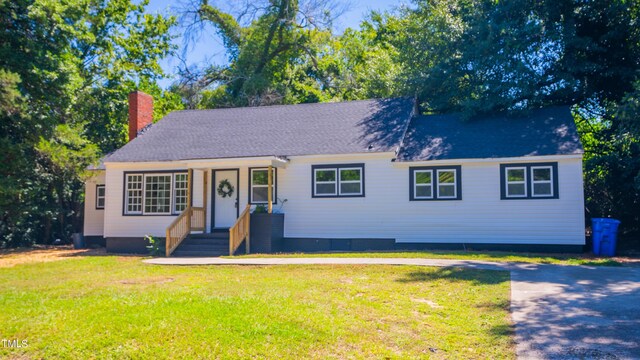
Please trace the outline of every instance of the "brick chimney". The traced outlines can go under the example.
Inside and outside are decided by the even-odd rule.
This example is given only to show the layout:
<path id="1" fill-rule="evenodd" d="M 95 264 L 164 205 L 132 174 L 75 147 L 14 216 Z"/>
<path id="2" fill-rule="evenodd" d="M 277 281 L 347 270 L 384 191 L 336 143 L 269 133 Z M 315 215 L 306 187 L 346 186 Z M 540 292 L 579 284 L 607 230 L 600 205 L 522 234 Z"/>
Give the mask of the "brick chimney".
<path id="1" fill-rule="evenodd" d="M 153 117 L 153 97 L 141 91 L 134 91 L 129 94 L 128 98 L 129 104 L 129 141 L 133 140 L 143 128 L 152 123 Z"/>

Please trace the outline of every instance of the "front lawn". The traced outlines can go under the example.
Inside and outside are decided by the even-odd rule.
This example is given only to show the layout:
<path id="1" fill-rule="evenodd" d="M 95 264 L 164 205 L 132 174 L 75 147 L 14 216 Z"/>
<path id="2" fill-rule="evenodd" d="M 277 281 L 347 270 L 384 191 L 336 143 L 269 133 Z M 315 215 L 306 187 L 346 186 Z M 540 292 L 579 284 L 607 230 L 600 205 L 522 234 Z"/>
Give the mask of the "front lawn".
<path id="1" fill-rule="evenodd" d="M 258 254 L 242 255 L 241 257 L 323 257 L 350 258 L 415 258 L 438 259 L 465 260 L 505 262 L 518 262 L 548 264 L 573 265 L 608 266 L 623 266 L 623 263 L 615 259 L 594 257 L 588 254 L 554 254 L 507 252 L 493 251 L 450 251 L 428 250 L 426 251 L 390 251 L 368 252 L 336 252 L 314 253 L 290 253 L 268 254 Z"/>
<path id="2" fill-rule="evenodd" d="M 11 267 L 0 267 L 0 338 L 26 340 L 29 346 L 20 348 L 0 348 L 0 357 L 37 358 L 309 358 L 514 358 L 512 330 L 509 320 L 509 276 L 508 272 L 404 266 L 204 266 L 196 267 L 147 265 L 136 257 L 70 255 L 67 259 L 49 262 L 15 264 Z"/>

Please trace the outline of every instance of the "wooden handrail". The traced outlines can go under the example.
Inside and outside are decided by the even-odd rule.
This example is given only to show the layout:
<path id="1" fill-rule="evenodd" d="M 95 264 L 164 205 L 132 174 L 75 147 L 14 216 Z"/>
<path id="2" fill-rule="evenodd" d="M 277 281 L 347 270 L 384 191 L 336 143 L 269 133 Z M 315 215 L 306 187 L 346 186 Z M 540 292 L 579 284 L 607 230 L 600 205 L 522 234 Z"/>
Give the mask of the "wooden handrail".
<path id="1" fill-rule="evenodd" d="M 168 258 L 183 240 L 193 231 L 204 231 L 205 227 L 205 210 L 201 207 L 193 207 L 189 206 L 166 228 L 166 239 L 165 241 L 166 247 L 165 251 Z"/>
<path id="2" fill-rule="evenodd" d="M 250 250 L 250 210 L 251 206 L 248 204 L 244 210 L 240 215 L 235 223 L 229 230 L 229 255 L 232 256 L 236 251 L 243 241 L 246 240 L 245 247 L 246 245 L 246 253 L 249 254 Z"/>
<path id="3" fill-rule="evenodd" d="M 194 231 L 205 231 L 205 215 L 206 211 L 204 207 L 192 207 L 191 222 L 191 230 Z"/>

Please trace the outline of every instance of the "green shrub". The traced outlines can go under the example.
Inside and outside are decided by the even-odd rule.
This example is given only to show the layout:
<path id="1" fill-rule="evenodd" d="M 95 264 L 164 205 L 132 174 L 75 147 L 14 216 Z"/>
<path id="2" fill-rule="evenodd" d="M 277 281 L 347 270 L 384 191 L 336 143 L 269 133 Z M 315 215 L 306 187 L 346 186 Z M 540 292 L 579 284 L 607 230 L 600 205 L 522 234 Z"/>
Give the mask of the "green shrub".
<path id="1" fill-rule="evenodd" d="M 146 235 L 145 238 L 149 243 L 147 247 L 148 250 L 150 255 L 156 257 L 161 256 L 165 256 L 165 240 L 163 239 L 159 239 L 152 237 L 154 236 Z"/>
<path id="2" fill-rule="evenodd" d="M 267 213 L 267 206 L 263 204 L 257 204 L 253 212 L 253 214 L 258 214 Z"/>

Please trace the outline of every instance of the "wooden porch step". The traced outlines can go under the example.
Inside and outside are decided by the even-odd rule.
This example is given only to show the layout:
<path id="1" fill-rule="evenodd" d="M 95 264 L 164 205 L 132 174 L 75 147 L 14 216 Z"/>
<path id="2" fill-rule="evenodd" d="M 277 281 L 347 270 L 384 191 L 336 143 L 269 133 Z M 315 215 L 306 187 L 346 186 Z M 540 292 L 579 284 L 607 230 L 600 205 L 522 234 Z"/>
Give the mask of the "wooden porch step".
<path id="1" fill-rule="evenodd" d="M 216 232 L 210 233 L 194 234 L 190 234 L 187 239 L 224 239 L 228 240 L 229 238 L 229 233 L 228 231 L 226 232 Z"/>
<path id="2" fill-rule="evenodd" d="M 229 250 L 228 244 L 196 244 L 190 243 L 188 244 L 181 244 L 177 250 L 192 251 L 224 251 L 228 252 Z"/>
<path id="3" fill-rule="evenodd" d="M 204 238 L 203 238 L 195 238 L 191 239 L 186 239 L 180 244 L 183 245 L 223 245 L 227 247 L 228 249 L 229 240 L 227 239 Z"/>
<path id="4" fill-rule="evenodd" d="M 229 253 L 229 235 L 228 231 L 220 231 L 212 233 L 195 234 L 191 234 L 185 239 L 182 242 L 173 253 L 172 256 L 181 257 L 186 257 L 190 256 L 195 257 L 216 257 L 230 254 Z"/>
<path id="5" fill-rule="evenodd" d="M 223 252 L 217 251 L 191 251 L 179 250 L 175 250 L 172 255 L 174 257 L 218 257 L 228 255 L 228 248 L 227 250 Z"/>

